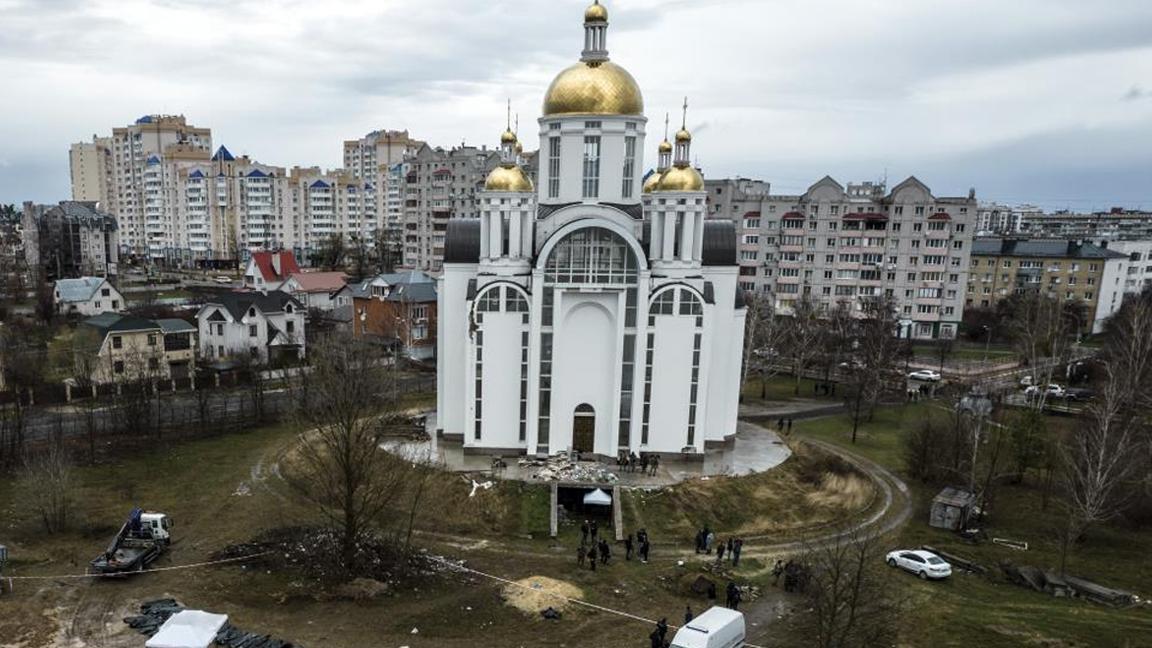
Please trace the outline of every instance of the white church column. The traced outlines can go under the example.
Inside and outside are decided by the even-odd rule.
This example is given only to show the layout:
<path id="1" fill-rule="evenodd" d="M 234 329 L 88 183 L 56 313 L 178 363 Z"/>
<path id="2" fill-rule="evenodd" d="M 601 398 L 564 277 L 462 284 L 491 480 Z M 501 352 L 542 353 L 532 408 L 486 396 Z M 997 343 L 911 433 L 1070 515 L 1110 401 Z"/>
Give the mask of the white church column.
<path id="1" fill-rule="evenodd" d="M 512 258 L 519 258 L 523 256 L 521 250 L 521 230 L 522 216 L 519 210 L 509 213 L 510 224 L 509 241 L 509 252 L 508 256 Z"/>
<path id="2" fill-rule="evenodd" d="M 662 253 L 663 235 L 662 212 L 653 211 L 651 217 L 649 250 L 649 255 L 651 260 L 656 260 L 660 258 Z"/>
<path id="3" fill-rule="evenodd" d="M 489 224 L 492 219 L 492 214 L 490 210 L 484 210 L 481 215 L 481 227 L 480 258 L 487 258 L 489 249 Z"/>
<path id="4" fill-rule="evenodd" d="M 694 250 L 694 237 L 696 228 L 695 223 L 695 213 L 687 212 L 684 216 L 681 226 L 681 237 L 680 258 L 684 261 L 692 261 Z"/>
<path id="5" fill-rule="evenodd" d="M 674 256 L 674 245 L 676 233 L 675 228 L 676 224 L 675 213 L 666 211 L 661 214 L 664 221 L 663 226 L 663 234 L 661 259 L 666 260 L 673 260 Z"/>
<path id="6" fill-rule="evenodd" d="M 704 218 L 702 213 L 696 213 L 695 218 L 696 227 L 695 229 L 696 233 L 694 249 L 694 259 L 698 261 L 702 261 L 703 232 L 704 226 Z"/>
<path id="7" fill-rule="evenodd" d="M 501 256 L 502 238 L 502 225 L 503 215 L 502 210 L 492 212 L 489 224 L 489 258 L 497 258 Z"/>

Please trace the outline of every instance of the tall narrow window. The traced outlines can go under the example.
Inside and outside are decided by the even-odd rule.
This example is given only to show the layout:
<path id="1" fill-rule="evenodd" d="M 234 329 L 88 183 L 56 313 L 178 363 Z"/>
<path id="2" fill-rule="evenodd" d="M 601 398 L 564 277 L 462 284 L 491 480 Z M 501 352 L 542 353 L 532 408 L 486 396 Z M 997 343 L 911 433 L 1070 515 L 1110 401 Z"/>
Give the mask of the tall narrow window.
<path id="1" fill-rule="evenodd" d="M 584 141 L 583 168 L 583 198 L 597 198 L 599 194 L 600 148 L 600 136 L 585 136 Z"/>
<path id="2" fill-rule="evenodd" d="M 549 198 L 557 198 L 559 194 L 560 180 L 560 154 L 561 146 L 560 137 L 549 137 L 549 148 L 548 171 L 549 175 L 548 190 L 548 194 Z"/>
<path id="3" fill-rule="evenodd" d="M 635 136 L 627 136 L 625 139 L 625 154 L 623 166 L 623 174 L 622 197 L 629 198 L 633 196 L 636 139 Z"/>

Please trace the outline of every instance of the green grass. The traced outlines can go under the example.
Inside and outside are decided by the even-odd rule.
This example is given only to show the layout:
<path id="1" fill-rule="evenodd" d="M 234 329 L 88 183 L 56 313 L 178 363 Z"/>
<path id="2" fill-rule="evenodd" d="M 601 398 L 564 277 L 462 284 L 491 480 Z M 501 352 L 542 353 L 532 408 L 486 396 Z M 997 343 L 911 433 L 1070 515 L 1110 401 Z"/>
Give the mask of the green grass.
<path id="1" fill-rule="evenodd" d="M 744 386 L 742 392 L 745 402 L 771 401 L 775 402 L 792 400 L 798 398 L 837 401 L 838 397 L 815 395 L 814 386 L 818 381 L 805 378 L 800 379 L 799 395 L 795 395 L 796 379 L 789 375 L 777 375 L 768 377 L 763 383 L 758 376 L 752 375 Z M 765 398 L 761 398 L 763 394 Z"/>
<path id="2" fill-rule="evenodd" d="M 893 546 L 914 547 L 926 544 L 976 561 L 989 569 L 988 576 L 960 574 L 943 583 L 921 583 L 901 572 L 892 573 L 913 599 L 917 626 L 923 628 L 912 645 L 935 646 L 1012 646 L 1027 645 L 1076 646 L 1149 646 L 1152 635 L 1152 612 L 1145 607 L 1119 611 L 1078 600 L 1057 599 L 1006 583 L 998 566 L 1003 559 L 1047 569 L 1060 566 L 1060 547 L 1055 530 L 1062 519 L 1054 501 L 1044 507 L 1042 489 L 1035 475 L 1029 475 L 1023 485 L 1002 485 L 997 488 L 985 529 L 991 536 L 1027 541 L 1030 549 L 1018 551 L 989 542 L 973 546 L 949 532 L 927 526 L 929 504 L 939 487 L 907 479 L 915 504 L 911 520 L 893 539 Z M 1083 543 L 1069 555 L 1067 572 L 1147 597 L 1152 579 L 1152 533 L 1103 524 L 1091 530 Z M 946 419 L 948 414 L 925 403 L 878 410 L 875 420 L 862 426 L 856 445 L 850 442 L 851 419 L 843 416 L 798 421 L 795 434 L 828 441 L 879 463 L 899 474 L 903 473 L 901 435 L 928 417 Z M 1049 420 L 1050 433 L 1067 425 L 1067 419 Z"/>

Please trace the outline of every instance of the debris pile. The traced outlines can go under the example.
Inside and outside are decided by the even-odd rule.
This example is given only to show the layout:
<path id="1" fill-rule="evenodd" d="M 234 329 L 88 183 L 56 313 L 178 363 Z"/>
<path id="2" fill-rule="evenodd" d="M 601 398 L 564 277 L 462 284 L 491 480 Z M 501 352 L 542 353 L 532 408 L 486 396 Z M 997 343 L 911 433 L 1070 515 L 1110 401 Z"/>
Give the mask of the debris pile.
<path id="1" fill-rule="evenodd" d="M 1106 587 L 1081 578 L 1065 575 L 1061 575 L 1054 570 L 1042 570 L 1036 567 L 1027 565 L 1016 566 L 1010 561 L 1001 561 L 1000 567 L 1009 582 L 1057 597 L 1069 597 L 1082 598 L 1100 604 L 1116 607 L 1129 607 L 1138 602 L 1138 598 L 1131 593 Z"/>
<path id="2" fill-rule="evenodd" d="M 556 455 L 543 459 L 521 458 L 518 463 L 521 468 L 529 470 L 536 469 L 532 474 L 532 478 L 547 481 L 565 481 L 588 482 L 611 484 L 618 482 L 619 478 L 614 472 L 597 464 L 584 464 L 572 461 L 568 455 Z"/>
<path id="3" fill-rule="evenodd" d="M 140 616 L 126 617 L 124 622 L 139 633 L 150 637 L 156 634 L 166 621 L 172 616 L 186 609 L 173 599 L 159 599 L 141 604 Z M 271 636 L 245 632 L 227 622 L 220 630 L 215 639 L 215 645 L 227 648 L 293 648 L 295 644 L 272 638 Z"/>

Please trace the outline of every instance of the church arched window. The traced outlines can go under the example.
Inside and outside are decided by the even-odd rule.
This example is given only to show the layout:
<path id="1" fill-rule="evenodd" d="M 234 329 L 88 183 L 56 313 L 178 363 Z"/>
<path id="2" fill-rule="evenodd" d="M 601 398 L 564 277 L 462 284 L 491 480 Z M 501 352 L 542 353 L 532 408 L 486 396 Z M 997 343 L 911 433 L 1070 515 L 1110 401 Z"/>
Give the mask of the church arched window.
<path id="1" fill-rule="evenodd" d="M 574 231 L 564 237 L 551 252 L 545 267 L 545 281 L 552 284 L 633 284 L 637 281 L 639 264 L 631 247 L 616 233 L 602 227 L 589 227 Z"/>

